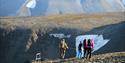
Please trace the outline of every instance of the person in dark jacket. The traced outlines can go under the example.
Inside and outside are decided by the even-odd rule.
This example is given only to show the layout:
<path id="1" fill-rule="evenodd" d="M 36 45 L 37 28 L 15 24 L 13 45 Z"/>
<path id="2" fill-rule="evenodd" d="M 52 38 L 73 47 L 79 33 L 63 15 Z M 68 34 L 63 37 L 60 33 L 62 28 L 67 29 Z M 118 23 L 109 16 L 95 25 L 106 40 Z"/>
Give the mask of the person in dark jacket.
<path id="1" fill-rule="evenodd" d="M 80 40 L 80 43 L 78 47 L 78 53 L 79 51 L 78 57 L 81 58 L 82 58 L 82 42 Z"/>

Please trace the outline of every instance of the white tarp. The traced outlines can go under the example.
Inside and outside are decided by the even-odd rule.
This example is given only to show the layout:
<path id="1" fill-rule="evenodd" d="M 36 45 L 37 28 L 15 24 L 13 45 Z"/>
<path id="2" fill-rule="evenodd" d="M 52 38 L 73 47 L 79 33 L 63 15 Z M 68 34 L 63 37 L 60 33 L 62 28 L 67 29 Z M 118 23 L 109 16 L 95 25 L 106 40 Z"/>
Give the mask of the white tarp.
<path id="1" fill-rule="evenodd" d="M 49 36 L 51 36 L 56 37 L 60 39 L 65 38 L 70 38 L 72 36 L 70 35 L 66 35 L 62 33 L 52 33 L 54 34 L 49 34 Z"/>
<path id="2" fill-rule="evenodd" d="M 77 36 L 76 39 L 76 56 L 78 59 L 78 46 L 81 40 L 82 43 L 84 39 L 93 39 L 94 41 L 94 48 L 93 52 L 97 50 L 103 46 L 107 43 L 108 43 L 109 40 L 106 39 L 106 40 L 103 39 L 103 35 L 79 35 L 81 36 Z M 82 53 L 84 53 L 83 50 L 83 46 L 82 49 Z M 83 54 L 82 55 L 83 57 Z"/>
<path id="3" fill-rule="evenodd" d="M 35 8 L 36 4 L 36 0 L 32 0 L 28 2 L 26 6 L 26 7 L 31 8 Z"/>

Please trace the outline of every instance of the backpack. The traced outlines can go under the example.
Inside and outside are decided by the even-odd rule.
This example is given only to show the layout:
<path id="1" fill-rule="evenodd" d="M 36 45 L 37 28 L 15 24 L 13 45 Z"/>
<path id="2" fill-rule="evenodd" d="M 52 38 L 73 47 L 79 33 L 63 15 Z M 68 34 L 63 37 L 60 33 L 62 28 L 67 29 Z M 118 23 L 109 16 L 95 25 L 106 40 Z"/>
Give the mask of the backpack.
<path id="1" fill-rule="evenodd" d="M 89 38 L 88 40 L 87 45 L 88 48 L 92 48 L 92 42 Z"/>
<path id="2" fill-rule="evenodd" d="M 60 44 L 60 48 L 67 49 L 68 49 L 68 47 L 66 43 L 64 42 L 65 43 L 61 42 Z"/>

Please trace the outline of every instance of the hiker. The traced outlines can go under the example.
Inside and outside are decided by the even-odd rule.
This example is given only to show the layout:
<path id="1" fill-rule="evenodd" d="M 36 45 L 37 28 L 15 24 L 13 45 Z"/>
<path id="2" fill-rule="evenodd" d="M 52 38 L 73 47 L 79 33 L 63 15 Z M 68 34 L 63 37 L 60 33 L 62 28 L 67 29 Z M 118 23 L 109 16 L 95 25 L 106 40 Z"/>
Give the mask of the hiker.
<path id="1" fill-rule="evenodd" d="M 87 47 L 87 54 L 86 58 L 88 58 L 88 54 L 90 59 L 91 57 L 92 51 L 94 47 L 94 43 L 93 40 L 89 39 L 88 38 Z"/>
<path id="2" fill-rule="evenodd" d="M 78 57 L 81 58 L 82 58 L 82 42 L 80 40 L 80 43 L 78 47 Z"/>
<path id="3" fill-rule="evenodd" d="M 63 60 L 64 59 L 66 50 L 68 49 L 68 47 L 65 41 L 65 39 L 61 40 L 61 41 L 59 45 L 60 51 L 60 56 Z"/>
<path id="4" fill-rule="evenodd" d="M 84 52 L 83 50 L 84 54 L 84 57 L 82 58 L 85 58 L 87 50 L 87 42 L 85 38 L 83 41 L 83 46 Z"/>

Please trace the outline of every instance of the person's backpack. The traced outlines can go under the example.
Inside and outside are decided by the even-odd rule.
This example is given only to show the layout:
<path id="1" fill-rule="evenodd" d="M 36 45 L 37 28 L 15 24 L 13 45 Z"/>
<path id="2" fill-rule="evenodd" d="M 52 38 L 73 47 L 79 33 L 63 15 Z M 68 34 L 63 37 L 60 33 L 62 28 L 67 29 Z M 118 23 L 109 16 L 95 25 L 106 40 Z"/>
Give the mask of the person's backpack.
<path id="1" fill-rule="evenodd" d="M 92 44 L 90 39 L 88 39 L 87 47 L 90 48 L 92 48 Z"/>
<path id="2" fill-rule="evenodd" d="M 60 48 L 64 48 L 64 44 L 61 42 L 59 45 Z"/>
<path id="3" fill-rule="evenodd" d="M 68 49 L 68 47 L 66 43 L 65 42 L 61 42 L 60 44 L 60 48 L 67 49 Z"/>

